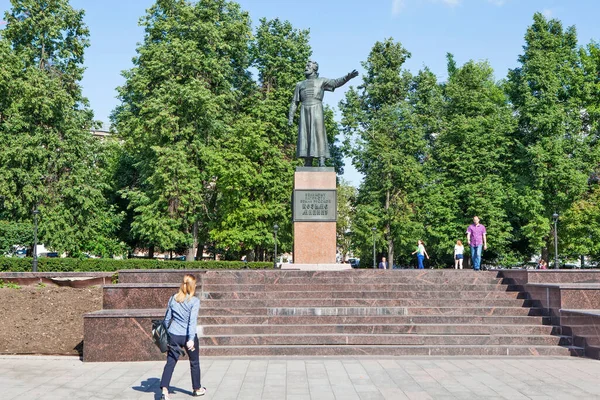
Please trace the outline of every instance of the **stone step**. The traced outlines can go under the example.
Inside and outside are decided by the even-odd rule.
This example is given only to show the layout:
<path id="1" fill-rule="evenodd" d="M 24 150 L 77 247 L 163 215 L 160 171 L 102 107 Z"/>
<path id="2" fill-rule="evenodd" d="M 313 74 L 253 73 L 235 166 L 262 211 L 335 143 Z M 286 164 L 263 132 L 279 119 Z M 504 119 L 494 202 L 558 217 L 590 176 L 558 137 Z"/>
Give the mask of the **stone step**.
<path id="1" fill-rule="evenodd" d="M 493 271 L 453 270 L 448 269 L 436 270 L 386 270 L 358 269 L 346 271 L 325 271 L 261 270 L 213 270 L 191 269 L 176 269 L 170 270 L 164 269 L 156 270 L 145 269 L 141 270 L 119 270 L 119 283 L 180 283 L 185 274 L 193 274 L 200 282 L 204 279 L 213 279 L 256 280 L 273 281 L 283 277 L 300 277 L 306 279 L 332 278 L 343 277 L 360 278 L 364 280 L 380 276 L 390 279 L 397 277 L 407 277 L 411 279 L 424 279 L 444 277 L 451 279 L 458 277 L 466 282 L 476 279 L 490 279 L 499 278 L 498 273 Z"/>
<path id="2" fill-rule="evenodd" d="M 211 285 L 218 284 L 224 285 L 241 284 L 320 284 L 324 285 L 343 284 L 433 284 L 437 285 L 446 284 L 462 285 L 467 284 L 478 284 L 496 285 L 502 282 L 502 278 L 475 276 L 467 279 L 467 277 L 458 275 L 452 276 L 428 277 L 413 277 L 396 274 L 386 274 L 367 277 L 351 276 L 323 277 L 319 276 L 311 278 L 298 277 L 278 276 L 267 277 L 261 276 L 236 277 L 228 276 L 203 276 L 202 283 Z"/>
<path id="3" fill-rule="evenodd" d="M 521 284 L 528 283 L 566 283 L 570 284 L 575 283 L 600 283 L 600 270 L 596 269 L 579 269 L 567 270 L 563 269 L 535 270 L 524 270 L 506 270 L 498 271 L 498 276 L 506 279 L 508 283 L 512 282 Z"/>
<path id="4" fill-rule="evenodd" d="M 391 299 L 322 299 L 301 298 L 297 299 L 246 299 L 238 300 L 208 299 L 201 302 L 202 308 L 258 308 L 267 307 L 271 308 L 296 307 L 408 307 L 471 307 L 475 306 L 482 307 L 527 307 L 531 306 L 531 301 L 519 299 L 422 299 L 415 298 Z"/>
<path id="5" fill-rule="evenodd" d="M 248 325 L 277 325 L 306 324 L 310 325 L 321 324 L 335 324 L 340 325 L 353 324 L 459 324 L 512 325 L 530 325 L 537 324 L 550 325 L 551 317 L 535 316 L 500 316 L 478 315 L 412 315 L 408 316 L 394 315 L 377 315 L 349 316 L 335 315 L 273 316 L 261 315 L 257 316 L 247 315 L 220 315 L 212 316 L 200 315 L 198 319 L 200 325 L 231 325 L 235 324 Z M 165 310 L 159 310 L 163 315 Z"/>
<path id="6" fill-rule="evenodd" d="M 489 346 L 485 345 L 481 346 L 474 345 L 470 346 L 454 345 L 415 346 L 345 345 L 340 346 L 330 345 L 315 346 L 311 345 L 292 345 L 288 346 L 209 346 L 200 348 L 200 356 L 367 356 L 495 356 L 580 356 L 584 353 L 582 347 L 568 346 L 513 346 L 507 345 Z"/>
<path id="7" fill-rule="evenodd" d="M 543 309 L 537 308 L 505 307 L 261 307 L 245 308 L 239 307 L 235 308 L 217 307 L 201 307 L 200 312 L 201 316 L 241 315 L 256 316 L 264 315 L 269 316 L 322 316 L 326 315 L 337 316 L 365 316 L 388 315 L 408 316 L 427 315 L 480 316 L 538 316 L 543 315 Z"/>
<path id="8" fill-rule="evenodd" d="M 520 301 L 513 304 L 529 306 L 531 304 L 523 302 L 523 296 L 516 292 L 496 291 L 417 291 L 340 291 L 325 291 L 321 292 L 300 290 L 295 292 L 273 291 L 238 292 L 234 291 L 222 292 L 200 292 L 201 287 L 197 287 L 198 295 L 203 301 L 203 305 L 212 304 L 206 300 L 219 301 L 245 299 L 263 300 L 274 299 L 284 300 L 297 299 L 315 300 L 314 305 L 323 305 L 323 300 L 317 299 L 328 299 L 330 305 L 334 301 L 341 305 L 347 299 L 355 301 L 360 298 L 366 303 L 381 299 L 424 299 L 471 300 L 480 305 L 507 305 L 509 301 Z M 166 307 L 168 300 L 178 289 L 180 285 L 167 283 L 159 284 L 132 284 L 104 285 L 103 290 L 103 308 L 108 309 L 130 308 L 134 309 L 143 308 L 155 308 Z M 507 303 L 489 303 L 495 299 L 503 300 Z"/>
<path id="9" fill-rule="evenodd" d="M 400 291 L 329 291 L 313 292 L 299 291 L 253 292 L 205 292 L 200 293 L 201 299 L 291 299 L 343 299 L 347 298 L 354 299 L 525 299 L 525 296 L 518 292 L 496 291 L 489 292 L 481 291 Z"/>
<path id="10" fill-rule="evenodd" d="M 260 292 L 293 291 L 314 292 L 351 291 L 355 292 L 366 291 L 393 291 L 397 292 L 424 291 L 453 291 L 457 292 L 464 291 L 498 291 L 503 292 L 516 290 L 518 288 L 499 284 L 403 284 L 388 283 L 374 284 L 334 284 L 330 285 L 322 284 L 222 284 L 212 284 L 204 283 L 202 286 L 202 292 Z"/>
<path id="11" fill-rule="evenodd" d="M 479 324 L 381 324 L 377 325 L 371 324 L 348 324 L 344 325 L 330 324 L 308 325 L 304 324 L 300 325 L 237 325 L 207 325 L 201 326 L 203 334 L 207 336 L 239 335 L 294 334 L 301 332 L 307 334 L 427 334 L 465 335 L 467 334 L 480 335 L 502 334 L 507 335 L 558 335 L 562 332 L 560 326 L 532 325 L 501 325 Z"/>
<path id="12" fill-rule="evenodd" d="M 474 345 L 483 346 L 513 346 L 517 345 L 528 346 L 572 345 L 571 337 L 563 336 L 539 335 L 435 335 L 413 334 L 354 334 L 350 335 L 338 334 L 309 334 L 299 332 L 295 334 L 281 335 L 254 335 L 200 336 L 200 346 L 268 346 L 291 345 L 406 345 L 410 346 L 421 345 L 431 346 L 452 345 L 470 346 Z"/>
<path id="13" fill-rule="evenodd" d="M 289 270 L 205 270 L 205 278 L 222 278 L 253 279 L 261 276 L 267 279 L 274 277 L 298 277 L 306 279 L 329 278 L 334 278 L 343 276 L 368 278 L 380 276 L 404 276 L 416 279 L 420 278 L 451 277 L 460 276 L 466 279 L 471 277 L 486 278 L 502 278 L 497 271 L 475 271 L 471 269 L 456 270 L 452 269 L 427 269 L 423 270 L 413 269 L 398 269 L 390 270 L 368 269 L 358 269 L 338 271 L 311 271 Z M 137 270 L 142 272 L 147 270 Z M 172 270 L 171 271 L 178 272 L 178 270 Z"/>
<path id="14" fill-rule="evenodd" d="M 350 325 L 346 329 L 353 330 L 352 325 L 366 325 L 385 333 L 387 328 L 380 325 L 407 325 L 416 326 L 409 332 L 427 332 L 430 327 L 418 326 L 422 324 L 435 325 L 443 329 L 453 329 L 457 334 L 474 332 L 470 325 L 489 325 L 495 333 L 519 334 L 518 328 L 539 324 L 549 324 L 550 318 L 523 316 L 518 317 L 496 316 L 296 316 L 215 316 L 198 318 L 199 332 L 208 332 L 213 328 L 218 329 L 226 325 L 247 325 L 254 324 L 256 329 L 278 329 L 278 325 L 282 326 L 297 325 L 310 332 L 310 326 L 337 325 Z M 164 360 L 164 355 L 159 352 L 150 339 L 151 320 L 163 318 L 165 310 L 161 309 L 126 309 L 102 310 L 84 315 L 84 361 L 141 361 Z M 203 348 L 201 354 L 217 356 L 274 356 L 278 355 L 319 356 L 395 355 L 399 356 L 422 355 L 546 355 L 564 356 L 572 353 L 579 356 L 578 349 L 561 346 L 414 346 L 367 346 L 363 345 L 315 346 L 211 346 Z M 522 336 L 535 335 L 535 332 L 524 332 Z M 128 343 L 128 346 L 115 346 L 114 343 Z M 464 328 L 450 328 L 460 324 L 465 324 Z M 547 325 L 546 328 L 555 330 L 555 327 Z M 254 332 L 253 337 L 261 334 Z"/>

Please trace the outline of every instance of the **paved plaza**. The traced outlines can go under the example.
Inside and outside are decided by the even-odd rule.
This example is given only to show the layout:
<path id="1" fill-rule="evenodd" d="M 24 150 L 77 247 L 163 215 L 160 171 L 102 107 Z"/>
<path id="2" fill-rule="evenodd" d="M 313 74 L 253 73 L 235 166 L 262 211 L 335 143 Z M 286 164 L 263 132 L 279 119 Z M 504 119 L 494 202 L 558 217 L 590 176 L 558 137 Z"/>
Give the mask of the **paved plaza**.
<path id="1" fill-rule="evenodd" d="M 370 358 L 201 358 L 202 383 L 208 390 L 203 399 L 229 399 L 316 400 L 339 399 L 347 400 L 406 399 L 600 399 L 600 361 L 588 359 L 563 357 L 491 358 L 458 357 L 446 358 Z M 0 356 L 0 399 L 160 399 L 159 381 L 164 362 L 84 363 L 77 358 L 56 357 Z M 183 359 L 176 368 L 171 387 L 173 400 L 191 399 L 189 363 Z"/>

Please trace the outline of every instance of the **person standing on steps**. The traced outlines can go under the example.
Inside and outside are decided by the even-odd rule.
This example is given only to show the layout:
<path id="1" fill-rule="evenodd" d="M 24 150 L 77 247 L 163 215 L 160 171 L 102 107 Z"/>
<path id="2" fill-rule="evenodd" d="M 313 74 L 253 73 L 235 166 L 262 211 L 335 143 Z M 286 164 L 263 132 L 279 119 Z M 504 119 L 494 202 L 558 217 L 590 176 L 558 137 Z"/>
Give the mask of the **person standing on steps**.
<path id="1" fill-rule="evenodd" d="M 379 269 L 388 269 L 389 267 L 388 262 L 387 262 L 385 257 L 382 257 L 381 261 L 378 266 Z"/>
<path id="2" fill-rule="evenodd" d="M 413 254 L 417 253 L 418 269 L 424 269 L 424 266 L 423 261 L 426 256 L 428 260 L 430 258 L 429 257 L 427 253 L 422 240 L 418 240 L 418 245 L 416 250 L 412 253 L 410 254 L 415 255 Z"/>
<path id="3" fill-rule="evenodd" d="M 457 240 L 456 244 L 454 248 L 454 257 L 455 263 L 454 268 L 457 269 L 463 269 L 463 259 L 464 247 L 461 240 Z"/>
<path id="4" fill-rule="evenodd" d="M 467 242 L 470 247 L 471 251 L 471 259 L 473 266 L 473 270 L 479 271 L 481 267 L 480 265 L 481 263 L 482 249 L 487 251 L 487 234 L 486 229 L 484 225 L 480 224 L 480 220 L 478 216 L 473 216 L 473 223 L 468 228 L 466 232 Z"/>
<path id="5" fill-rule="evenodd" d="M 169 392 L 168 390 L 172 376 L 180 355 L 180 348 L 185 348 L 190 361 L 190 366 L 192 385 L 193 390 L 192 395 L 196 397 L 203 396 L 206 392 L 206 388 L 202 387 L 200 381 L 201 376 L 199 358 L 199 341 L 196 333 L 197 329 L 198 317 L 200 301 L 195 295 L 196 283 L 196 278 L 192 275 L 186 274 L 180 287 L 179 292 L 170 298 L 164 320 L 169 322 L 168 333 L 169 331 L 169 349 L 167 353 L 167 362 L 164 368 L 160 384 L 162 391 L 161 400 L 170 400 Z"/>

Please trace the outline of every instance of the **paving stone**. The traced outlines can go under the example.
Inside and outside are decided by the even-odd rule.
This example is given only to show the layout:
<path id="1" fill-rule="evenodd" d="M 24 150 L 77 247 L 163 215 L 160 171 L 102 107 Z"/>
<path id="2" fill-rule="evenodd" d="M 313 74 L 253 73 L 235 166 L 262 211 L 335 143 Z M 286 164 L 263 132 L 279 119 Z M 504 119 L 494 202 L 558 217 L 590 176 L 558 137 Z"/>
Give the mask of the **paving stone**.
<path id="1" fill-rule="evenodd" d="M 600 398 L 600 364 L 594 360 L 575 358 L 470 358 L 448 359 L 430 357 L 426 358 L 286 359 L 203 359 L 202 384 L 208 388 L 206 400 L 247 399 L 281 400 L 286 399 L 336 400 L 393 399 L 462 399 L 574 399 L 578 400 Z M 160 392 L 159 381 L 165 362 L 91 364 L 69 359 L 52 359 L 12 356 L 0 356 L 0 385 L 2 389 L 2 399 L 26 400 L 31 399 L 156 399 Z M 188 363 L 184 362 L 177 365 L 172 383 L 173 400 L 188 398 L 191 393 Z"/>

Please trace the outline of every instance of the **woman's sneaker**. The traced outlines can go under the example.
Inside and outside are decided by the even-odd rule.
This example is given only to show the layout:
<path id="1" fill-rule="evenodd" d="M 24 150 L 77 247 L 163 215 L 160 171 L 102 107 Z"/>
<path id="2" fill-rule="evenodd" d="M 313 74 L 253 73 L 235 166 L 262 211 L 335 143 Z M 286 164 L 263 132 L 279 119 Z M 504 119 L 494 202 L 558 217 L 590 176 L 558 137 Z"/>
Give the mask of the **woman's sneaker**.
<path id="1" fill-rule="evenodd" d="M 204 387 L 199 388 L 201 389 L 195 390 L 193 392 L 193 396 L 196 397 L 203 396 L 206 392 L 206 388 Z"/>

